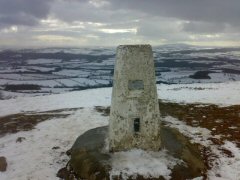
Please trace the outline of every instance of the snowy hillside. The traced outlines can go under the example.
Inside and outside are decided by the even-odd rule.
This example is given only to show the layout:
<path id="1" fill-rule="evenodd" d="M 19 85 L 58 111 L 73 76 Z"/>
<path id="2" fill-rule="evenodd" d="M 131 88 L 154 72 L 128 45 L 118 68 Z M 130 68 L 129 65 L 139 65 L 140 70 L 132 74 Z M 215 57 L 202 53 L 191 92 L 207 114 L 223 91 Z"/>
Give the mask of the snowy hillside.
<path id="1" fill-rule="evenodd" d="M 3 100 L 0 101 L 0 117 L 20 113 L 28 115 L 35 114 L 66 114 L 66 118 L 54 117 L 37 124 L 34 129 L 27 131 L 20 131 L 16 133 L 9 133 L 1 136 L 0 141 L 0 156 L 6 156 L 8 165 L 6 172 L 0 172 L 0 180 L 52 179 L 58 179 L 56 176 L 57 171 L 66 164 L 67 158 L 65 153 L 71 146 L 78 136 L 90 129 L 108 124 L 108 116 L 103 116 L 95 110 L 95 106 L 109 106 L 111 99 L 111 88 L 100 88 L 87 90 L 70 92 L 60 94 L 32 97 L 19 97 L 15 99 Z M 222 145 L 217 145 L 210 142 L 209 138 L 219 139 L 222 135 L 213 135 L 210 130 L 202 127 L 194 127 L 170 116 L 166 116 L 163 120 L 166 125 L 176 128 L 186 136 L 190 137 L 192 141 L 207 147 L 211 147 L 211 151 L 219 158 L 213 160 L 213 166 L 207 173 L 210 180 L 221 179 L 235 180 L 240 177 L 240 150 L 234 141 L 224 141 Z M 228 83 L 196 84 L 164 85 L 158 85 L 158 94 L 160 99 L 168 102 L 187 103 L 210 103 L 222 106 L 236 105 L 240 105 L 240 82 L 230 82 Z M 149 153 L 139 150 L 135 150 L 125 153 L 115 153 L 114 158 L 112 174 L 116 174 L 123 171 L 126 176 L 138 173 L 147 176 L 157 177 L 161 175 L 167 179 L 170 179 L 170 167 L 179 161 L 175 159 L 165 159 L 164 152 L 156 153 Z M 224 148 L 233 155 L 229 157 L 219 149 Z M 136 159 L 140 159 L 137 166 L 131 163 Z M 22 141 L 15 141 L 21 137 Z M 150 165 L 151 161 L 155 164 Z"/>
<path id="2" fill-rule="evenodd" d="M 0 101 L 0 115 L 3 116 L 16 113 L 32 111 L 37 112 L 68 108 L 84 107 L 105 106 L 110 106 L 112 88 L 99 88 L 97 89 L 93 89 L 78 91 L 71 92 L 60 94 L 47 95 L 43 96 L 29 97 L 19 97 L 14 99 L 4 100 Z M 221 105 L 232 105 L 240 103 L 240 82 L 230 82 L 226 83 L 215 83 L 197 84 L 178 84 L 168 85 L 162 84 L 157 86 L 159 98 L 163 100 L 168 101 L 191 103 L 211 103 Z"/>

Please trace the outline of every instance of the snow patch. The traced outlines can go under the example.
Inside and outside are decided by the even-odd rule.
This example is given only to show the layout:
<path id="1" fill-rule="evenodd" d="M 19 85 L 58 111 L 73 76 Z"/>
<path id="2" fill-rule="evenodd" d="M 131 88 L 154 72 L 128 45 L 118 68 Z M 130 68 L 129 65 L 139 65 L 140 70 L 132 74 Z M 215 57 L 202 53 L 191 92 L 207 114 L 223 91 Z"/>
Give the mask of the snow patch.
<path id="1" fill-rule="evenodd" d="M 94 89 L 79 91 L 70 92 L 62 94 L 58 94 L 42 96 L 32 97 L 19 97 L 15 99 L 3 100 L 0 101 L 0 116 L 5 116 L 11 114 L 16 114 L 16 113 L 32 111 L 37 112 L 53 110 L 59 109 L 70 108 L 86 107 L 103 106 L 108 106 L 110 105 L 111 95 L 111 88 L 100 88 L 98 89 Z"/>
<path id="2" fill-rule="evenodd" d="M 130 176 L 134 178 L 136 178 L 138 174 L 139 175 L 144 177 L 145 178 L 149 178 L 153 177 L 157 178 L 161 176 L 162 176 L 167 180 L 171 178 L 170 174 L 172 173 L 171 169 L 177 164 L 179 164 L 183 162 L 169 155 L 166 150 L 164 150 L 157 152 L 148 152 L 138 149 L 134 149 L 129 151 L 123 152 L 117 152 L 112 155 L 112 169 L 110 173 L 110 176 L 117 176 L 121 175 L 124 180 L 129 178 Z"/>
<path id="3" fill-rule="evenodd" d="M 184 84 L 173 84 L 171 85 L 161 84 L 157 86 L 159 98 L 168 101 L 172 101 L 180 103 L 207 103 L 220 105 L 225 106 L 237 104 L 239 104 L 240 100 L 240 81 L 236 82 L 216 83 L 206 83 Z"/>
<path id="4" fill-rule="evenodd" d="M 186 136 L 191 138 L 191 142 L 200 144 L 206 147 L 209 147 L 211 151 L 217 158 L 214 158 L 213 162 L 212 163 L 212 168 L 207 172 L 208 176 L 208 179 L 213 180 L 235 180 L 239 178 L 240 176 L 240 149 L 233 143 L 225 140 L 225 144 L 220 147 L 212 143 L 213 142 L 209 140 L 210 137 L 219 138 L 221 137 L 219 136 L 212 136 L 210 131 L 208 129 L 204 128 L 196 127 L 192 127 L 185 124 L 185 123 L 174 118 L 169 116 L 168 116 L 164 118 L 164 122 L 169 123 L 166 125 L 177 129 Z M 233 157 L 230 157 L 221 151 L 220 148 L 224 148 L 230 151 L 233 155 Z"/>
<path id="5" fill-rule="evenodd" d="M 49 64 L 56 63 L 60 63 L 63 61 L 60 59 L 44 59 L 41 58 L 37 59 L 31 59 L 27 60 L 27 63 L 32 65 L 39 64 Z"/>
<path id="6" fill-rule="evenodd" d="M 218 159 L 217 159 L 213 162 L 214 164 L 213 168 L 209 171 L 208 170 L 208 175 L 209 179 L 214 180 L 235 180 L 239 179 L 240 175 L 240 149 L 236 147 L 236 145 L 231 142 L 227 141 L 226 141 L 224 145 L 222 145 L 222 147 L 228 150 L 232 153 L 233 157 L 228 157 L 224 154 L 218 149 L 217 150 L 216 146 L 211 146 L 211 151 L 212 149 L 213 153 L 217 155 Z"/>

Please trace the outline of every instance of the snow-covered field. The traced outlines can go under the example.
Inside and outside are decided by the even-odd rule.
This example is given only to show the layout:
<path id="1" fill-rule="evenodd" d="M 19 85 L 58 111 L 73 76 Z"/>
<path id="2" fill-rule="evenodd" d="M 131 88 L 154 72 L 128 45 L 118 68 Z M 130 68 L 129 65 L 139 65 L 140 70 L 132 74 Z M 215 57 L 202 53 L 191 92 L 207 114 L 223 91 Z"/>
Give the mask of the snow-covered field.
<path id="1" fill-rule="evenodd" d="M 161 85 L 157 86 L 158 90 L 158 94 L 159 98 L 164 100 L 177 102 L 180 103 L 205 103 L 216 104 L 222 106 L 240 104 L 240 81 L 235 81 L 237 82 L 214 83 L 206 83 L 184 84 Z"/>
<path id="2" fill-rule="evenodd" d="M 110 106 L 112 88 L 101 88 L 95 89 L 40 96 L 32 97 L 18 97 L 14 99 L 4 100 L 0 100 L 0 116 L 4 116 L 19 113 L 27 113 L 31 112 L 38 113 L 45 111 L 63 109 L 84 107 L 70 112 L 72 114 L 66 118 L 55 118 L 39 123 L 32 131 L 20 132 L 13 134 L 8 134 L 0 138 L 0 156 L 6 156 L 8 163 L 7 171 L 0 174 L 0 180 L 24 180 L 29 179 L 34 180 L 51 179 L 58 179 L 56 176 L 57 171 L 66 164 L 67 158 L 64 153 L 68 150 L 79 135 L 90 129 L 108 124 L 108 117 L 104 116 L 94 110 L 94 106 Z M 158 85 L 158 95 L 161 100 L 182 103 L 211 103 L 224 106 L 240 104 L 240 82 L 230 82 L 226 83 L 191 84 L 165 85 Z M 190 126 L 178 120 L 171 117 L 165 117 L 163 120 L 170 126 L 179 129 L 180 132 L 191 138 L 192 142 L 200 143 L 204 146 L 211 146 L 212 151 L 219 157 L 213 164 L 213 168 L 208 172 L 209 180 L 237 180 L 240 176 L 240 150 L 233 142 L 227 141 L 224 143 L 223 147 L 233 153 L 233 157 L 228 157 L 220 152 L 216 146 L 211 144 L 207 139 L 212 136 L 209 130 L 203 128 Z M 168 179 L 170 179 L 171 167 L 180 162 L 175 158 L 166 159 L 165 152 L 154 153 L 137 150 L 133 150 L 125 153 L 117 153 L 113 155 L 113 167 L 112 174 L 116 174 L 123 172 L 125 176 L 140 174 L 147 177 L 148 176 L 157 177 L 161 175 Z M 20 143 L 15 142 L 18 137 L 26 138 Z M 61 113 L 69 113 L 69 111 L 64 111 Z M 137 165 L 133 162 L 137 159 Z M 151 166 L 150 162 L 155 162 Z"/>
<path id="3" fill-rule="evenodd" d="M 111 94 L 112 88 L 100 88 L 96 89 L 92 89 L 80 91 L 76 91 L 59 94 L 55 94 L 43 96 L 29 97 L 18 97 L 14 99 L 4 100 L 0 100 L 0 115 L 3 116 L 13 114 L 30 111 L 38 112 L 58 109 L 71 108 L 82 107 L 105 106 L 110 106 Z M 238 82 L 219 83 L 193 84 L 176 84 L 168 85 L 162 84 L 157 86 L 159 98 L 165 101 L 172 101 L 180 103 L 210 103 L 225 106 L 229 105 L 240 104 L 240 81 Z"/>
<path id="4" fill-rule="evenodd" d="M 41 94 L 46 94 L 59 93 L 67 91 L 80 90 L 87 88 L 106 87 L 110 87 L 112 84 L 113 71 L 115 60 L 115 48 L 108 48 L 96 47 L 86 48 L 46 48 L 40 49 L 6 50 L 0 51 L 0 91 L 12 92 L 6 98 L 13 98 L 18 96 L 22 96 L 21 89 L 15 88 L 9 89 L 5 87 L 8 85 L 18 85 L 18 87 L 25 84 L 33 84 L 39 86 L 38 92 L 29 90 L 24 92 L 34 96 Z M 155 65 L 156 71 L 157 83 L 174 84 L 205 83 L 210 83 L 236 81 L 240 81 L 240 48 L 218 48 L 200 47 L 184 45 L 171 45 L 165 46 L 153 47 Z M 49 91 L 44 90 L 48 85 Z"/>

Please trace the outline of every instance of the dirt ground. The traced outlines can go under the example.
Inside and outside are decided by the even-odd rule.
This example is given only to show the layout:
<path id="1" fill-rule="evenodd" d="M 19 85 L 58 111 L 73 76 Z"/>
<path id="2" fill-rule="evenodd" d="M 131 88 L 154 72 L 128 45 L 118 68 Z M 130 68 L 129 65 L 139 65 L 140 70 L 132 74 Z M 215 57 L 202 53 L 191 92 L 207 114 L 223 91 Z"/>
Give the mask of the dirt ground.
<path id="1" fill-rule="evenodd" d="M 27 131 L 33 129 L 38 123 L 54 118 L 65 118 L 70 115 L 69 111 L 74 111 L 80 108 L 72 108 L 70 109 L 61 109 L 52 111 L 38 112 L 30 112 L 15 114 L 7 116 L 1 117 L 0 118 L 0 137 L 2 137 L 7 134 L 16 133 L 20 131 Z"/>
<path id="2" fill-rule="evenodd" d="M 224 144 L 225 139 L 226 140 L 233 142 L 240 148 L 240 105 L 236 105 L 224 107 L 222 107 L 212 104 L 182 104 L 167 102 L 163 102 L 159 100 L 159 105 L 161 113 L 161 116 L 171 116 L 176 118 L 182 121 L 186 122 L 186 124 L 194 127 L 199 127 L 206 128 L 210 130 L 212 135 L 220 135 L 219 139 L 214 138 L 210 138 L 213 144 L 217 145 L 219 147 L 218 149 L 228 157 L 233 157 L 232 153 L 228 150 L 220 147 Z M 202 147 L 201 145 L 200 150 L 206 166 L 210 170 L 212 166 L 212 163 L 217 157 L 211 152 L 210 147 Z M 207 179 L 206 173 L 203 179 Z"/>
<path id="3" fill-rule="evenodd" d="M 232 141 L 232 142 L 236 143 L 239 148 L 240 146 L 240 105 L 236 105 L 224 107 L 220 107 L 216 105 L 210 104 L 182 104 L 166 102 L 159 101 L 160 108 L 162 116 L 170 115 L 180 120 L 185 122 L 189 125 L 195 127 L 201 127 L 209 129 L 212 133 L 212 135 L 221 135 L 221 140 L 213 139 L 211 140 L 218 144 L 222 144 L 224 140 Z"/>

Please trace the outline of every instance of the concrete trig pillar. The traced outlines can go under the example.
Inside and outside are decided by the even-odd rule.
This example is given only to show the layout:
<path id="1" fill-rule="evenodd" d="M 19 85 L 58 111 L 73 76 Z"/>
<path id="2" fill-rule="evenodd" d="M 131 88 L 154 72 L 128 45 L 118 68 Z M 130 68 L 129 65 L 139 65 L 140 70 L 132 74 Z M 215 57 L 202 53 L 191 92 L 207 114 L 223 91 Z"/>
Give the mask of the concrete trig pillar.
<path id="1" fill-rule="evenodd" d="M 133 148 L 137 148 L 156 151 L 160 149 L 161 145 L 160 132 L 160 117 L 157 93 L 155 72 L 152 49 L 150 45 L 122 45 L 117 47 L 116 62 L 114 72 L 114 76 L 111 107 L 109 127 L 109 145 L 110 151 L 115 151 L 128 150 Z"/>

